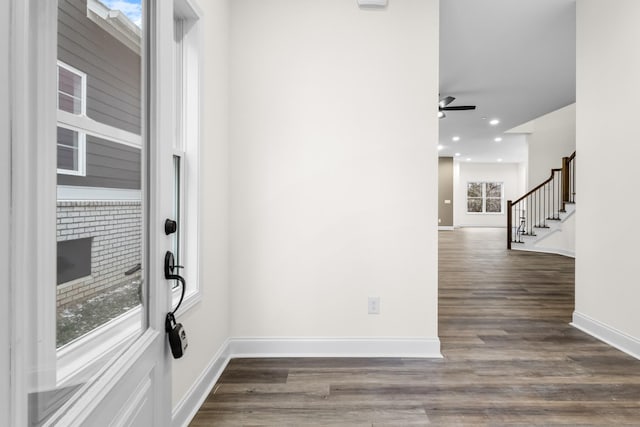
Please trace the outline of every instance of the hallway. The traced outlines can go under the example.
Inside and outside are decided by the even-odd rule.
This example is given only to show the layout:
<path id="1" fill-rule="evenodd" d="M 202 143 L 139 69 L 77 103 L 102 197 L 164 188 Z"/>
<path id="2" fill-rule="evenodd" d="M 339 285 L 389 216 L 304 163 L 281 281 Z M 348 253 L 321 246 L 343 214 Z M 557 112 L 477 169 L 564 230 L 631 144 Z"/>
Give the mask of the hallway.
<path id="1" fill-rule="evenodd" d="M 439 232 L 439 332 L 444 359 L 233 359 L 193 421 L 191 426 L 252 425 L 339 425 L 360 426 L 383 425 L 550 425 L 640 425 L 640 362 L 569 326 L 573 309 L 574 260 L 562 256 L 507 251 L 504 229 L 460 229 L 455 232 Z"/>

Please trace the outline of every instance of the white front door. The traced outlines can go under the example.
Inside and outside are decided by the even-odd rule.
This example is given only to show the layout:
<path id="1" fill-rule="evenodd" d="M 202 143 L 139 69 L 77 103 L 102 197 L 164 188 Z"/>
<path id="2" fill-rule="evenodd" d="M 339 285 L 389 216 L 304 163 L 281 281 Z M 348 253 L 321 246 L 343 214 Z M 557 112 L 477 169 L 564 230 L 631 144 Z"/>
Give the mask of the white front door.
<path id="1" fill-rule="evenodd" d="M 1 11 L 11 17 L 10 103 L 11 119 L 10 268 L 11 312 L 11 392 L 10 425 L 168 426 L 171 422 L 170 377 L 171 364 L 165 329 L 165 316 L 171 309 L 171 283 L 164 278 L 165 252 L 173 247 L 172 237 L 165 234 L 164 222 L 174 212 L 173 141 L 173 104 L 165 89 L 172 86 L 173 2 L 138 0 L 14 0 Z"/>

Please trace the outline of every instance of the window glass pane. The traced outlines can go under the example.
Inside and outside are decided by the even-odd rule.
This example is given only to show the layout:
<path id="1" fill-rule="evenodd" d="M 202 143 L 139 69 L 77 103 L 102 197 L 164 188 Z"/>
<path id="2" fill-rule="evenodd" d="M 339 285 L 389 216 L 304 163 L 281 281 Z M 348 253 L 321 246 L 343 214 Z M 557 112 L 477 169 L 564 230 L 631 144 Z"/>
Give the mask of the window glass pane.
<path id="1" fill-rule="evenodd" d="M 78 161 L 79 134 L 76 132 L 65 128 L 57 127 L 57 141 L 58 145 L 57 150 L 57 168 L 66 170 L 75 171 L 79 170 Z"/>
<path id="2" fill-rule="evenodd" d="M 173 210 L 173 219 L 177 224 L 177 231 L 171 235 L 172 241 L 172 246 L 176 265 L 181 265 L 181 242 L 182 229 L 181 214 L 181 157 L 174 154 L 173 159 L 174 169 Z M 173 281 L 172 288 L 177 288 L 179 285 L 178 281 Z"/>
<path id="3" fill-rule="evenodd" d="M 81 103 L 80 99 L 72 97 L 68 95 L 63 93 L 59 93 L 58 98 L 58 108 L 64 111 L 75 114 L 81 114 Z"/>
<path id="4" fill-rule="evenodd" d="M 135 23 L 127 23 L 128 17 L 114 10 L 105 14 L 89 13 L 88 7 L 99 7 L 102 13 L 108 6 L 102 2 L 58 1 L 57 49 L 58 63 L 67 65 L 50 70 L 58 79 L 57 96 L 59 110 L 78 115 L 87 110 L 93 120 L 79 116 L 73 117 L 73 125 L 66 121 L 68 114 L 60 114 L 56 137 L 58 174 L 48 178 L 57 181 L 57 201 L 49 212 L 55 224 L 56 251 L 46 262 L 52 277 L 45 277 L 37 284 L 39 292 L 29 292 L 29 304 L 33 306 L 32 333 L 24 337 L 33 359 L 28 384 L 29 426 L 42 425 L 79 390 L 86 386 L 148 329 L 148 293 L 144 280 L 146 270 L 144 250 L 146 227 L 144 212 L 145 190 L 141 176 L 146 141 L 121 131 L 140 133 L 144 126 L 141 67 L 144 38 Z M 109 2 L 113 8 L 128 4 L 124 2 Z M 52 105 L 50 113 L 55 114 L 56 105 Z"/>
<path id="5" fill-rule="evenodd" d="M 82 77 L 60 66 L 58 68 L 58 88 L 59 92 L 58 101 L 58 108 L 62 110 L 75 114 L 80 114 L 82 111 L 81 101 L 82 97 Z"/>
<path id="6" fill-rule="evenodd" d="M 486 183 L 486 197 L 494 197 L 501 198 L 502 194 L 502 184 L 500 183 Z"/>
<path id="7" fill-rule="evenodd" d="M 486 198 L 486 212 L 493 213 L 498 213 L 502 212 L 501 205 L 502 205 L 501 200 L 501 199 L 488 198 L 487 200 Z"/>
<path id="8" fill-rule="evenodd" d="M 78 151 L 77 149 L 59 145 L 57 148 L 57 168 L 66 170 L 71 171 L 78 171 Z"/>
<path id="9" fill-rule="evenodd" d="M 468 207 L 467 211 L 469 212 L 476 213 L 481 213 L 482 211 L 482 199 L 476 198 L 472 198 L 468 199 Z"/>
<path id="10" fill-rule="evenodd" d="M 109 58 L 101 58 L 89 68 L 81 64 L 69 64 L 80 70 L 87 73 L 86 115 L 101 123 L 124 130 L 137 135 L 141 135 L 141 69 L 140 54 L 143 49 L 141 42 L 141 17 L 142 7 L 140 2 L 109 1 L 102 4 L 115 9 L 122 7 L 119 18 L 125 21 L 129 21 L 125 33 L 109 24 L 110 29 L 104 37 L 94 37 L 91 41 L 95 43 L 99 52 L 104 52 Z"/>
<path id="11" fill-rule="evenodd" d="M 468 191 L 467 196 L 470 197 L 482 197 L 482 183 L 469 183 L 468 186 Z"/>
<path id="12" fill-rule="evenodd" d="M 57 141 L 58 145 L 63 145 L 69 147 L 73 147 L 78 148 L 78 133 L 72 130 L 60 127 L 57 127 Z"/>
<path id="13" fill-rule="evenodd" d="M 60 269 L 57 288 L 57 348 L 74 346 L 89 334 L 101 332 L 99 327 L 107 324 L 116 329 L 143 330 L 145 323 L 141 301 L 143 270 L 142 244 L 143 234 L 141 172 L 141 149 L 115 141 L 58 127 L 58 164 L 60 169 L 78 170 L 79 155 L 86 155 L 85 176 L 58 175 L 58 184 L 82 194 L 71 201 L 61 196 L 57 205 L 57 234 L 59 265 Z M 78 114 L 82 111 L 82 100 L 86 99 L 87 114 L 99 123 L 140 134 L 142 116 L 141 59 L 142 34 L 140 28 L 141 4 L 137 3 L 135 16 L 123 15 L 121 19 L 133 21 L 129 27 L 134 34 L 124 33 L 96 14 L 79 14 L 75 4 L 65 1 L 58 3 L 59 19 L 73 19 L 75 24 L 84 29 L 82 36 L 86 43 L 79 43 L 74 39 L 79 33 L 71 31 L 67 23 L 58 26 L 58 60 L 77 72 L 58 66 L 58 91 L 59 109 Z M 114 14 L 122 3 L 113 2 Z M 83 93 L 83 76 L 86 80 L 87 93 Z M 84 142 L 86 154 L 79 150 Z M 111 330 L 110 337 L 118 335 Z"/>

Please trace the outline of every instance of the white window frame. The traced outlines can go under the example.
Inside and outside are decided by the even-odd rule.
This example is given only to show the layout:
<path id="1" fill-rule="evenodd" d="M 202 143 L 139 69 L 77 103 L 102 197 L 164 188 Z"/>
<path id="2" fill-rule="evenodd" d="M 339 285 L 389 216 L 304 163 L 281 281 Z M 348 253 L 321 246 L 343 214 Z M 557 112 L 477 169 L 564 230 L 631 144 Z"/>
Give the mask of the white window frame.
<path id="1" fill-rule="evenodd" d="M 87 96 L 86 98 L 87 90 L 87 74 L 67 64 L 58 59 L 57 64 L 59 68 L 63 68 L 72 73 L 75 74 L 81 78 L 81 94 L 80 98 L 81 102 L 81 110 L 79 115 L 86 115 L 86 104 Z M 56 77 L 57 81 L 57 92 L 60 93 L 59 78 L 59 73 Z M 59 96 L 56 101 L 59 102 Z M 64 93 L 67 95 L 73 96 L 72 95 Z M 59 103 L 58 108 L 59 110 Z"/>
<path id="2" fill-rule="evenodd" d="M 9 222 L 9 229 L 12 225 L 11 220 L 11 134 L 10 117 L 11 113 L 10 102 L 11 84 L 9 47 L 11 38 L 10 25 L 11 10 L 9 2 L 3 2 L 0 6 L 0 65 L 0 116 L 0 140 L 10 142 L 0 144 L 0 217 Z M 10 314 L 12 306 L 10 289 L 12 264 L 11 238 L 6 238 L 14 234 L 10 229 L 8 235 L 0 243 L 0 259 L 5 260 L 5 266 L 0 274 L 0 279 L 4 283 L 0 288 L 0 323 L 11 326 L 12 322 Z M 12 412 L 16 409 L 12 407 L 11 386 L 13 382 L 11 372 L 12 367 L 10 360 L 11 351 L 3 350 L 0 354 L 0 425 L 11 425 Z M 5 325 L 5 343 L 7 341 L 7 330 Z M 8 343 L 11 347 L 11 337 Z"/>
<path id="3" fill-rule="evenodd" d="M 201 110 L 200 87 L 202 42 L 200 18 L 203 13 L 193 0 L 174 0 L 174 25 L 178 35 L 174 49 L 175 78 L 174 97 L 175 110 L 174 114 L 176 131 L 173 155 L 180 158 L 180 204 L 179 242 L 180 264 L 185 267 L 179 271 L 185 278 L 187 286 L 183 302 L 177 314 L 178 317 L 199 302 L 202 297 L 200 282 L 200 214 L 200 115 Z M 175 287 L 172 293 L 174 307 L 180 299 L 181 287 Z"/>
<path id="4" fill-rule="evenodd" d="M 78 146 L 77 150 L 78 162 L 78 168 L 77 170 L 57 168 L 57 173 L 61 174 L 79 176 L 86 176 L 86 134 L 65 124 L 59 122 L 58 126 L 78 133 Z M 60 110 L 58 103 L 57 106 L 57 111 L 74 116 L 86 116 L 87 90 L 87 74 L 59 60 L 57 62 L 58 68 L 62 68 L 80 77 L 81 79 L 81 92 L 80 96 L 81 110 L 79 115 Z M 56 102 L 59 102 L 60 87 L 59 82 L 59 71 L 56 75 L 56 83 L 57 93 Z M 60 144 L 56 144 L 57 148 Z"/>
<path id="5" fill-rule="evenodd" d="M 469 181 L 467 182 L 465 199 L 467 208 L 466 213 L 470 215 L 500 215 L 504 214 L 504 182 L 498 181 Z M 500 204 L 501 212 L 487 212 L 486 209 L 487 194 L 486 193 L 486 185 L 489 183 L 496 184 L 500 184 L 501 188 Z M 468 210 L 469 192 L 468 194 L 469 184 L 482 184 L 482 212 L 472 212 Z M 475 197 L 472 199 L 478 199 L 481 197 Z M 493 199 L 496 197 L 490 197 Z"/>
<path id="6" fill-rule="evenodd" d="M 77 159 L 78 157 L 78 168 L 77 170 L 57 168 L 57 173 L 60 174 L 78 176 L 86 176 L 86 135 L 85 133 L 64 124 L 58 122 L 58 127 L 73 131 L 78 134 Z M 58 142 L 57 142 L 56 147 L 64 146 Z"/>

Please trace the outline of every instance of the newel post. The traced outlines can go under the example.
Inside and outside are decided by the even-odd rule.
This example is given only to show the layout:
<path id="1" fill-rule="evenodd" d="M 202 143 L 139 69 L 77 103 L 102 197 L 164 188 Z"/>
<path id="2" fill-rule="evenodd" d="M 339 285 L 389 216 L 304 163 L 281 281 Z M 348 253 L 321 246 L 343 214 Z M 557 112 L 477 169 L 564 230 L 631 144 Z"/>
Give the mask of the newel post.
<path id="1" fill-rule="evenodd" d="M 507 247 L 510 251 L 511 248 L 512 240 L 512 202 L 511 200 L 507 200 Z"/>

